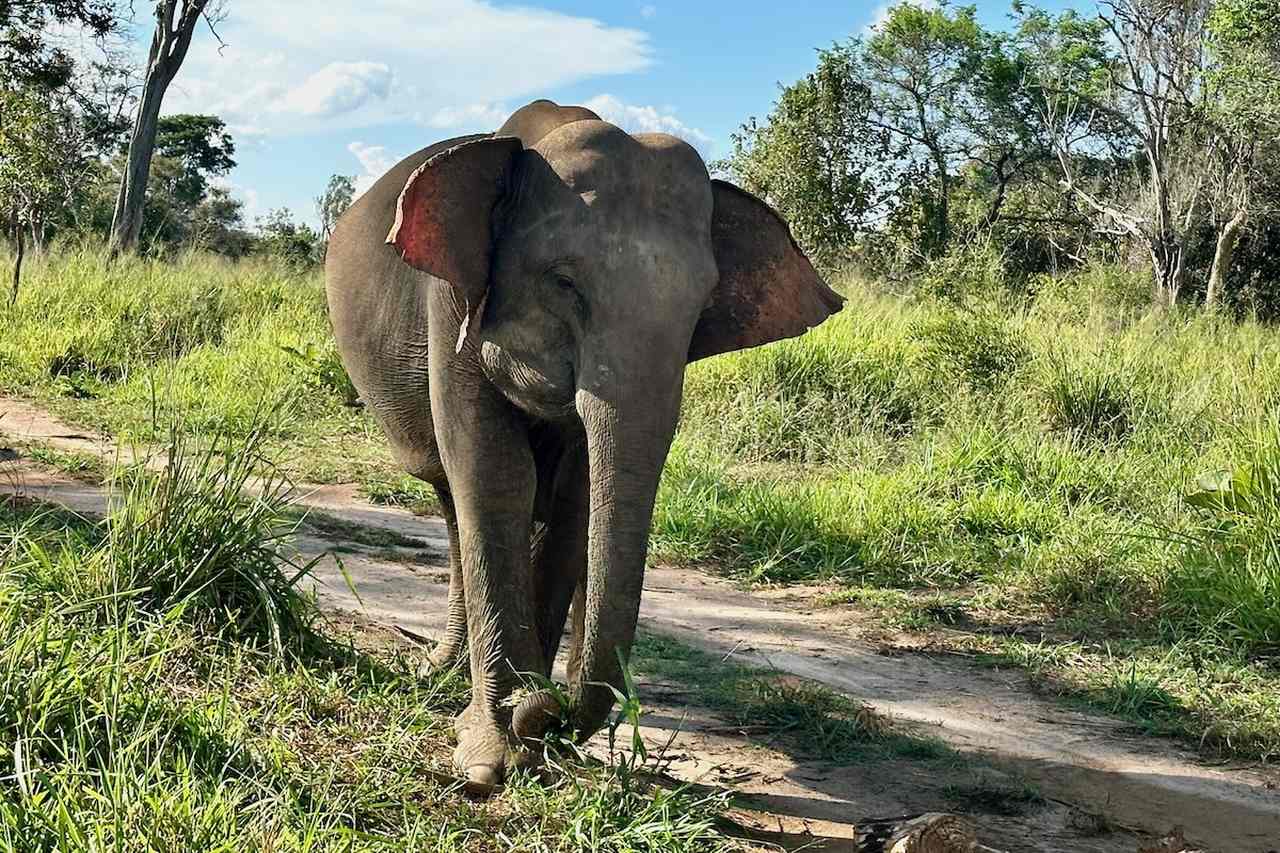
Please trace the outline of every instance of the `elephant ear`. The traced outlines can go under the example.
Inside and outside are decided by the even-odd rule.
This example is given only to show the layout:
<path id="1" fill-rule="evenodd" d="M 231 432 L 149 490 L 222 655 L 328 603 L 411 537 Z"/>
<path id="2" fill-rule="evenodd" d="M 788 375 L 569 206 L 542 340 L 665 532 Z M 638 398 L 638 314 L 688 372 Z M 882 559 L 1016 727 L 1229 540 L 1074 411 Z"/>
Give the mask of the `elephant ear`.
<path id="1" fill-rule="evenodd" d="M 720 279 L 694 330 L 688 361 L 798 336 L 839 310 L 845 300 L 829 288 L 795 242 L 785 221 L 765 202 L 731 184 L 717 180 L 712 181 L 714 208 L 711 229 L 712 242 Z"/>
<path id="2" fill-rule="evenodd" d="M 464 143 L 432 156 L 411 174 L 398 200 L 395 221 L 387 238 L 408 265 L 451 283 L 465 300 L 466 314 L 458 343 L 459 350 L 468 333 L 477 329 L 487 290 L 495 237 L 494 208 L 505 195 L 510 184 L 514 157 L 523 149 L 518 139 L 489 137 Z"/>

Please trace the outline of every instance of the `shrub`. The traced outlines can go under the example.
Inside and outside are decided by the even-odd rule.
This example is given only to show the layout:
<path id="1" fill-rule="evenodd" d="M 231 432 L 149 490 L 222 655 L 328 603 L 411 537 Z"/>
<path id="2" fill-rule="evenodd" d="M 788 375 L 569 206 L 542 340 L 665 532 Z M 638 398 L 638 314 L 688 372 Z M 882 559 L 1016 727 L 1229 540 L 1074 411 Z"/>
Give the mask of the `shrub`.
<path id="1" fill-rule="evenodd" d="M 1200 479 L 1197 489 L 1186 497 L 1187 504 L 1198 514 L 1201 524 L 1187 542 L 1183 557 L 1170 579 L 1170 610 L 1181 617 L 1194 619 L 1221 637 L 1257 649 L 1280 653 L 1280 417 L 1273 415 L 1249 438 L 1243 459 L 1233 471 L 1208 474 Z"/>
<path id="2" fill-rule="evenodd" d="M 1151 380 L 1149 372 L 1112 349 L 1074 359 L 1061 352 L 1050 353 L 1045 359 L 1041 391 L 1049 424 L 1079 440 L 1114 442 L 1128 438 L 1143 415 L 1146 402 L 1141 392 Z"/>
<path id="3" fill-rule="evenodd" d="M 991 390 L 1003 384 L 1028 360 L 1030 354 L 1018 331 L 993 308 L 984 306 L 945 310 L 913 325 L 912 332 L 920 344 L 922 357 L 929 366 L 960 378 L 977 390 Z"/>
<path id="4" fill-rule="evenodd" d="M 914 277 L 915 289 L 919 294 L 959 304 L 974 299 L 985 299 L 1008 290 L 1009 281 L 1002 253 L 989 241 L 964 241 L 954 245 L 943 255 L 934 259 Z"/>
<path id="5" fill-rule="evenodd" d="M 265 636 L 280 653 L 286 640 L 307 635 L 315 615 L 314 603 L 297 588 L 312 566 L 296 564 L 286 551 L 285 540 L 295 527 L 284 519 L 289 485 L 273 471 L 260 454 L 264 430 L 254 430 L 241 443 L 221 438 L 188 455 L 195 441 L 175 435 L 167 449 L 166 466 L 156 474 L 141 464 L 121 471 L 112 479 L 111 511 L 102 523 L 100 540 L 89 550 L 64 549 L 58 559 L 45 560 L 53 587 L 60 589 L 71 605 L 101 607 L 109 621 L 118 621 L 135 612 L 155 616 L 179 612 L 198 624 L 229 626 L 235 633 Z"/>

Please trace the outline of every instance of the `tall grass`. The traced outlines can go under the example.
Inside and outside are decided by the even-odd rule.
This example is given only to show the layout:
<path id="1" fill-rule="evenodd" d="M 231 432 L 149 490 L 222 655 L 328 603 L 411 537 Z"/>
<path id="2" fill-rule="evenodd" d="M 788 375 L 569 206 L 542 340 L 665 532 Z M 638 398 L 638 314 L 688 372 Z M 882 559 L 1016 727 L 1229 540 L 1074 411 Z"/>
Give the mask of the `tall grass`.
<path id="1" fill-rule="evenodd" d="M 235 263 L 205 255 L 190 255 L 176 262 L 124 258 L 108 264 L 102 254 L 86 249 L 31 262 L 17 306 L 0 314 L 0 390 L 39 397 L 64 414 L 125 439 L 165 442 L 171 426 L 180 420 L 185 429 L 243 437 L 258 427 L 257 414 L 263 407 L 283 403 L 271 424 L 272 453 L 293 473 L 315 480 L 354 479 L 370 471 L 390 469 L 390 456 L 365 438 L 371 428 L 350 405 L 354 398 L 330 332 L 319 272 L 301 273 L 263 258 Z"/>
<path id="2" fill-rule="evenodd" d="M 910 588 L 969 588 L 988 601 L 1146 631 L 1156 626 L 1180 636 L 1209 632 L 1256 651 L 1274 647 L 1275 602 L 1268 541 L 1258 533 L 1206 545 L 1202 512 L 1186 500 L 1201 475 L 1220 469 L 1266 470 L 1269 454 L 1280 454 L 1274 434 L 1250 432 L 1280 398 L 1280 340 L 1266 326 L 1172 313 L 1148 315 L 1126 300 L 1130 283 L 1093 270 L 1043 285 L 1039 295 L 1015 298 L 994 290 L 960 303 L 888 296 L 857 280 L 845 281 L 846 310 L 804 338 L 712 360 L 689 369 L 684 420 L 664 479 L 654 526 L 660 559 L 707 563 L 759 580 L 829 579 Z"/>
<path id="3" fill-rule="evenodd" d="M 194 457 L 172 445 L 164 471 L 117 471 L 114 505 L 102 523 L 20 500 L 0 503 L 0 850 L 134 850 L 461 851 L 716 851 L 729 845 L 713 828 L 723 798 L 623 784 L 606 772 L 569 773 L 545 787 L 519 775 L 495 803 L 485 806 L 463 800 L 447 773 L 451 719 L 465 703 L 465 685 L 455 672 L 419 681 L 414 664 L 392 650 L 373 656 L 316 634 L 314 603 L 296 588 L 301 573 L 284 542 L 282 481 L 260 477 L 260 429 L 243 440 L 215 441 Z"/>
<path id="4" fill-rule="evenodd" d="M 1259 322 L 1147 309 L 1141 277 L 1104 266 L 1032 281 L 1012 294 L 989 268 L 942 266 L 912 295 L 892 294 L 856 277 L 837 282 L 850 299 L 842 312 L 805 337 L 698 362 L 687 373 L 682 422 L 661 488 L 654 523 L 655 559 L 707 565 L 741 578 L 770 582 L 813 580 L 960 595 L 989 609 L 1060 624 L 1072 635 L 1103 639 L 1142 637 L 1170 648 L 1198 642 L 1256 661 L 1276 654 L 1275 547 L 1264 497 L 1212 508 L 1199 498 L 1202 476 L 1271 470 L 1277 451 L 1274 431 L 1261 427 L 1280 404 L 1280 335 Z M 92 252 L 53 257 L 35 264 L 17 310 L 0 316 L 0 389 L 40 397 L 70 416 L 119 434 L 162 439 L 182 411 L 187 429 L 247 435 L 263 404 L 281 406 L 263 452 L 298 477 L 361 481 L 367 493 L 389 502 L 422 505 L 423 491 L 399 476 L 371 419 L 349 406 L 351 392 L 335 356 L 318 275 L 300 275 L 259 261 L 234 265 L 196 255 L 177 264 L 130 260 L 108 268 Z"/>

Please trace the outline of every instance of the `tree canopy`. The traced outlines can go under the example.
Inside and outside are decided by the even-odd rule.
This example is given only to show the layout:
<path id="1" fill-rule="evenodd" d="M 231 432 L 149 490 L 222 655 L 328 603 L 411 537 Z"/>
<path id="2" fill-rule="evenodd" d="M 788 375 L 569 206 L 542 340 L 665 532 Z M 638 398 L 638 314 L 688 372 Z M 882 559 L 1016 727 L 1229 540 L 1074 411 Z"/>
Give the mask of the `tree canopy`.
<path id="1" fill-rule="evenodd" d="M 793 222 L 797 236 L 827 266 L 854 261 L 888 271 L 923 267 L 956 252 L 987 245 L 1015 279 L 1100 257 L 1123 257 L 1133 247 L 1149 258 L 1154 293 L 1166 304 L 1192 292 L 1213 306 L 1226 290 L 1241 291 L 1240 278 L 1231 279 L 1237 248 L 1270 235 L 1280 153 L 1280 28 L 1272 0 L 1102 0 L 1095 15 L 1048 12 L 1018 1 L 1010 30 L 985 29 L 972 6 L 898 4 L 869 36 L 855 36 L 818 53 L 817 70 L 782 89 L 769 117 L 744 124 L 721 168 L 765 196 Z"/>
<path id="2" fill-rule="evenodd" d="M 30 86 L 45 89 L 59 88 L 69 82 L 75 67 L 75 59 L 57 37 L 55 27 L 81 28 L 92 36 L 103 37 L 117 26 L 118 16 L 115 0 L 5 0 L 0 6 L 0 83 L 7 87 Z"/>

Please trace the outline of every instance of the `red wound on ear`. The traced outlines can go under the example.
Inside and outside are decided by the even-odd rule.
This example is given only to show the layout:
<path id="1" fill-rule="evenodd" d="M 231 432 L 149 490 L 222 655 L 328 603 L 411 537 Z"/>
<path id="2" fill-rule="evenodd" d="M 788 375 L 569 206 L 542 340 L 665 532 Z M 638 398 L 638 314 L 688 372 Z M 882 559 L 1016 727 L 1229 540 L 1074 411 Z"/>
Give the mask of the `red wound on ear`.
<path id="1" fill-rule="evenodd" d="M 522 149 L 519 140 L 487 138 L 464 143 L 433 156 L 411 174 L 398 200 L 395 222 L 387 238 L 408 265 L 451 283 L 464 295 L 470 312 L 481 303 L 487 284 L 493 243 L 491 220 L 493 208 L 506 191 L 513 157 Z"/>
<path id="2" fill-rule="evenodd" d="M 696 327 L 690 347 L 689 361 L 797 336 L 820 323 L 842 307 L 844 299 L 829 288 L 794 241 L 784 220 L 765 202 L 726 182 L 712 181 L 714 206 L 711 237 L 720 279 Z"/>

